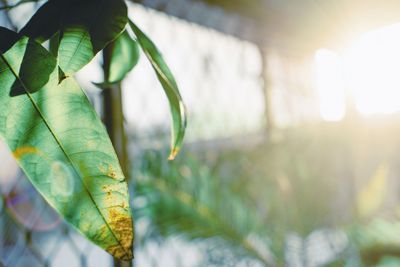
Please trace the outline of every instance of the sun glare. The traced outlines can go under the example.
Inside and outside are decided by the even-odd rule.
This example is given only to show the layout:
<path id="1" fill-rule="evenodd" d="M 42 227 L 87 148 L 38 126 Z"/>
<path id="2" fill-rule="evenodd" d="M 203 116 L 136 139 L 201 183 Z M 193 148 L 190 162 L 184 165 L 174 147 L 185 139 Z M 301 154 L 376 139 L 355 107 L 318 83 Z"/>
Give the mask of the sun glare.
<path id="1" fill-rule="evenodd" d="M 332 51 L 324 49 L 318 50 L 315 55 L 317 88 L 320 96 L 320 112 L 323 119 L 330 121 L 336 121 L 341 119 L 345 116 L 346 89 L 352 97 L 357 109 L 360 113 L 365 115 L 378 114 L 388 114 L 400 111 L 400 23 L 383 28 L 366 33 L 346 51 L 339 56 L 339 55 Z"/>

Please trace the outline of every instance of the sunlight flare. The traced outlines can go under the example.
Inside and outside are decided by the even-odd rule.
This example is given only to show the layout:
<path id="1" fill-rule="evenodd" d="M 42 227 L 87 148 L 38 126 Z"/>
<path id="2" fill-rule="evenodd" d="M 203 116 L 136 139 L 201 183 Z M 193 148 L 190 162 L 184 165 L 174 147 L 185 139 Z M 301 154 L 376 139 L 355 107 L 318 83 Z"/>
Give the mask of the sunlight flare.
<path id="1" fill-rule="evenodd" d="M 332 51 L 325 49 L 321 49 L 317 51 L 315 57 L 317 86 L 320 98 L 320 109 L 321 117 L 325 120 L 339 120 L 345 116 L 346 89 L 352 97 L 358 111 L 363 115 L 384 114 L 391 114 L 400 111 L 400 23 L 372 31 L 364 34 L 345 51 L 339 55 Z"/>

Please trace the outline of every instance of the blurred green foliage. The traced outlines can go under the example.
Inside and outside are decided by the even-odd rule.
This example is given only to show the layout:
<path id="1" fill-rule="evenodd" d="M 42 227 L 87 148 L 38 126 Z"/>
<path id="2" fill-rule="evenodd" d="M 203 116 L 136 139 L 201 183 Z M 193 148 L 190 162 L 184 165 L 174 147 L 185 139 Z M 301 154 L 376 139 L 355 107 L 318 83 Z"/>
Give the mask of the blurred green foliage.
<path id="1" fill-rule="evenodd" d="M 252 257 L 268 266 L 285 266 L 286 241 L 288 234 L 295 233 L 305 238 L 319 228 L 341 229 L 348 237 L 349 243 L 344 253 L 339 253 L 336 261 L 324 266 L 393 266 L 398 255 L 396 202 L 389 201 L 393 195 L 389 186 L 396 174 L 398 128 L 397 124 L 360 121 L 350 124 L 346 121 L 340 124 L 320 124 L 276 133 L 270 140 L 253 147 L 242 146 L 210 151 L 189 148 L 176 162 L 163 162 L 164 155 L 152 150 L 145 151 L 143 158 L 136 162 L 134 168 L 137 181 L 135 185 L 136 198 L 146 199 L 145 203 L 135 210 L 137 218 L 145 218 L 151 221 L 152 231 L 146 238 L 176 235 L 193 240 L 204 239 L 223 240 L 223 245 L 239 249 L 238 257 Z M 250 249 L 243 240 L 253 235 L 257 236 L 262 242 Z M 360 212 L 360 204 L 373 207 L 367 208 L 367 212 Z M 378 228 L 375 222 L 376 218 L 382 218 Z"/>

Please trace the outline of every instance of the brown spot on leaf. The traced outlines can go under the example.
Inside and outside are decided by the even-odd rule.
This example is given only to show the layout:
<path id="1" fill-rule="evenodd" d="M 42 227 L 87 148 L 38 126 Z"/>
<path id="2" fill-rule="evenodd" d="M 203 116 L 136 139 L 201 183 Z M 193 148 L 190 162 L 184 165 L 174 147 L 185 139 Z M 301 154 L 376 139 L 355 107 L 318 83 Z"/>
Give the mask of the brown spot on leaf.
<path id="1" fill-rule="evenodd" d="M 123 180 L 124 178 L 123 174 L 114 169 L 113 165 L 109 164 L 106 168 L 104 165 L 100 165 L 99 168 L 100 171 L 105 175 L 113 179 L 119 180 Z"/>
<path id="2" fill-rule="evenodd" d="M 109 211 L 109 224 L 110 228 L 114 231 L 115 235 L 119 241 L 119 243 L 114 245 L 109 246 L 106 250 L 115 257 L 119 259 L 126 260 L 131 260 L 133 257 L 132 247 L 133 245 L 133 224 L 130 215 L 124 212 L 120 212 L 117 208 L 110 208 Z"/>
<path id="3" fill-rule="evenodd" d="M 108 167 L 108 173 L 107 173 L 109 177 L 113 178 L 114 179 L 118 178 L 117 177 L 117 174 L 113 168 L 114 167 L 110 164 Z"/>
<path id="4" fill-rule="evenodd" d="M 119 184 L 110 184 L 104 185 L 102 186 L 102 190 L 105 194 L 109 195 L 107 194 L 114 192 L 119 192 L 117 193 L 126 197 L 128 194 L 125 188 L 125 187 L 118 183 Z"/>
<path id="5" fill-rule="evenodd" d="M 128 252 L 123 249 L 118 245 L 114 245 L 107 248 L 106 251 L 108 252 L 116 258 L 119 259 L 126 261 L 132 260 L 133 258 L 133 253 L 131 248 Z"/>
<path id="6" fill-rule="evenodd" d="M 114 205 L 116 205 L 116 203 L 121 203 L 119 202 L 124 201 L 122 199 L 118 197 L 114 192 L 114 195 L 111 191 L 107 191 L 109 192 L 106 192 L 105 198 L 105 202 L 108 207 Z"/>

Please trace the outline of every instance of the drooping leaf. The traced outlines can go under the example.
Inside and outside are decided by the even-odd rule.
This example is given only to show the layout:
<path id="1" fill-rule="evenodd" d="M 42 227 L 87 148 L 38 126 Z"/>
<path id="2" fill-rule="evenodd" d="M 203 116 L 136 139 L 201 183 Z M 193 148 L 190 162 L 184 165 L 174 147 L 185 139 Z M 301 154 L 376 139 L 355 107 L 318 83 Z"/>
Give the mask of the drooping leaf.
<path id="1" fill-rule="evenodd" d="M 127 16 L 127 6 L 123 0 L 87 0 L 83 1 L 73 0 L 50 0 L 41 7 L 38 11 L 21 31 L 22 34 L 40 41 L 48 40 L 58 31 L 60 31 L 59 49 L 58 52 L 59 64 L 61 68 L 68 77 L 79 70 L 92 60 L 94 56 L 110 42 L 119 36 L 125 27 L 128 21 Z"/>
<path id="2" fill-rule="evenodd" d="M 169 68 L 162 57 L 160 52 L 151 40 L 131 21 L 129 21 L 131 28 L 135 34 L 140 45 L 155 71 L 160 82 L 163 87 L 169 101 L 170 105 L 173 123 L 172 131 L 171 152 L 169 159 L 171 160 L 175 158 L 181 148 L 186 128 L 186 111 L 177 84 L 173 75 Z"/>
<path id="3" fill-rule="evenodd" d="M 108 82 L 114 83 L 122 81 L 126 75 L 128 73 L 135 67 L 139 60 L 140 54 L 138 43 L 134 40 L 131 37 L 127 31 L 126 31 L 116 39 L 111 60 L 110 73 L 109 72 Z"/>
<path id="4" fill-rule="evenodd" d="M 52 207 L 85 236 L 117 258 L 128 260 L 132 258 L 132 249 L 133 231 L 127 184 L 116 155 L 106 131 L 84 93 L 72 78 L 68 78 L 59 83 L 56 59 L 39 44 L 24 36 L 7 51 L 0 51 L 0 135 L 8 145 L 22 168 L 33 184 Z M 38 71 L 23 74 L 24 65 Z M 23 92 L 14 96 L 11 91 L 18 87 Z M 2 29 L 0 33 L 0 43 L 4 41 L 2 33 L 6 30 Z M 48 81 L 38 90 L 34 88 L 45 81 Z M 40 82 L 30 79 L 35 75 Z"/>
<path id="5" fill-rule="evenodd" d="M 100 88 L 104 89 L 109 87 L 114 84 L 122 81 L 129 72 L 135 67 L 138 62 L 140 54 L 139 48 L 137 42 L 131 38 L 128 32 L 124 31 L 112 44 L 112 49 L 111 47 L 112 52 L 110 62 L 108 77 L 106 77 L 106 81 L 102 83 L 93 83 Z"/>

